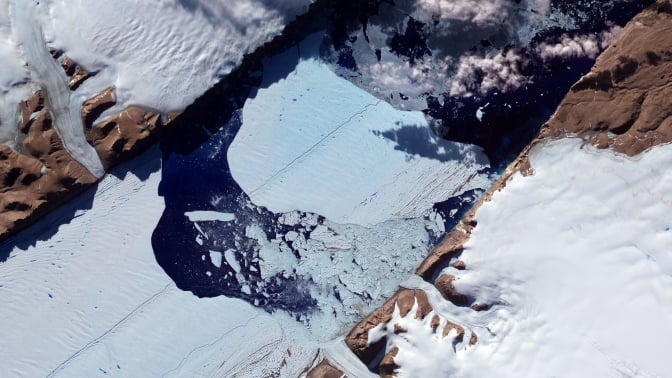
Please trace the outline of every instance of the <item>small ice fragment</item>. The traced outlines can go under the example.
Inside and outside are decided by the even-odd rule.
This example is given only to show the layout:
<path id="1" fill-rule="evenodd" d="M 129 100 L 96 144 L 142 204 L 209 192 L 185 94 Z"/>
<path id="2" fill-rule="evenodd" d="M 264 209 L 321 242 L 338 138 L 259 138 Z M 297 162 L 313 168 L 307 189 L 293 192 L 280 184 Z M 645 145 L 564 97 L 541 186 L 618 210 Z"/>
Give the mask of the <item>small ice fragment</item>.
<path id="1" fill-rule="evenodd" d="M 225 251 L 224 256 L 228 265 L 237 273 L 241 272 L 241 267 L 235 256 L 235 250 L 231 249 L 229 249 Z"/>
<path id="2" fill-rule="evenodd" d="M 300 235 L 295 231 L 289 231 L 284 237 L 286 241 L 294 242 L 298 237 Z"/>
<path id="3" fill-rule="evenodd" d="M 483 106 L 476 111 L 476 116 L 479 121 L 483 121 L 482 120 L 484 114 L 483 109 Z"/>
<path id="4" fill-rule="evenodd" d="M 221 268 L 222 258 L 222 253 L 217 251 L 212 251 L 212 249 L 209 253 L 210 259 L 213 265 L 215 265 L 217 268 Z"/>
<path id="5" fill-rule="evenodd" d="M 206 221 L 216 221 L 229 222 L 235 220 L 235 214 L 212 211 L 193 211 L 189 212 L 185 212 L 184 215 L 188 217 L 189 220 L 193 222 Z"/>

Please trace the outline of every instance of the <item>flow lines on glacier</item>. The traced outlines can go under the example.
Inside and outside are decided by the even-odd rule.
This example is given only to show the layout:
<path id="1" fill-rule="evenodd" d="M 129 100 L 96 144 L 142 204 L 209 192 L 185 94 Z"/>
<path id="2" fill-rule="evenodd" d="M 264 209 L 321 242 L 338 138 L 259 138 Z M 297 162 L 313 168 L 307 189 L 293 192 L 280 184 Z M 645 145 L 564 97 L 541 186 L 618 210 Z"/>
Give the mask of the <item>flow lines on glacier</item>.
<path id="1" fill-rule="evenodd" d="M 293 165 L 307 156 L 317 147 L 345 126 L 349 124 L 353 119 L 364 114 L 371 108 L 375 108 L 380 104 L 381 100 L 378 100 L 373 103 L 370 103 L 366 105 L 359 111 L 355 113 L 324 136 L 302 153 L 291 161 L 284 167 L 276 172 L 261 184 L 248 193 L 251 198 L 257 191 L 258 191 L 266 186 L 280 176 L 289 170 Z"/>

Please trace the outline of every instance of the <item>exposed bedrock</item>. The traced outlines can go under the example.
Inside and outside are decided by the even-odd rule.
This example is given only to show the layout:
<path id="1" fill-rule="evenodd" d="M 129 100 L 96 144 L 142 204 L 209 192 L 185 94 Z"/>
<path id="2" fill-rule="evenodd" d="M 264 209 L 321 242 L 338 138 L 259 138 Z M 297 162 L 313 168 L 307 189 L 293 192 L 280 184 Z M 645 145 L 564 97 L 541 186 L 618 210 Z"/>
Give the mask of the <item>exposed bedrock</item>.
<path id="1" fill-rule="evenodd" d="M 577 134 L 600 148 L 611 148 L 615 151 L 633 156 L 655 145 L 672 142 L 672 6 L 670 1 L 659 1 L 634 18 L 598 59 L 593 69 L 573 86 L 551 119 L 545 124 L 544 136 L 561 137 L 570 134 Z"/>
<path id="2" fill-rule="evenodd" d="M 672 0 L 659 0 L 631 20 L 620 34 L 598 59 L 592 70 L 573 86 L 553 115 L 542 128 L 539 134 L 508 167 L 502 175 L 462 219 L 430 253 L 417 269 L 416 274 L 434 285 L 445 300 L 457 306 L 470 306 L 472 311 L 489 311 L 490 304 L 471 303 L 470 298 L 458 292 L 453 284 L 462 270 L 469 269 L 459 258 L 461 254 L 470 252 L 463 247 L 469 240 L 472 230 L 476 227 L 475 216 L 482 203 L 489 201 L 494 193 L 503 189 L 513 174 L 519 172 L 525 175 L 533 174 L 528 158 L 530 149 L 544 140 L 577 135 L 600 148 L 609 148 L 617 152 L 634 156 L 656 145 L 672 142 Z M 385 349 L 385 342 L 371 343 L 369 339 L 372 330 L 388 324 L 393 317 L 396 303 L 401 311 L 408 311 L 408 298 L 418 298 L 418 315 L 432 311 L 431 304 L 421 305 L 428 294 L 421 290 L 400 289 L 395 296 L 360 322 L 346 337 L 346 345 L 375 372 L 387 377 L 390 365 L 394 367 L 395 348 Z M 478 344 L 478 337 L 472 332 L 469 338 L 469 346 Z M 457 272 L 455 276 L 443 273 L 445 267 Z"/>
<path id="3" fill-rule="evenodd" d="M 0 146 L 0 177 L 2 181 L 0 192 L 0 237 L 24 227 L 40 217 L 50 209 L 71 198 L 97 181 L 96 177 L 90 174 L 87 169 L 72 158 L 64 148 L 60 138 L 53 128 L 51 114 L 44 107 L 43 95 L 39 92 L 21 104 L 22 120 L 19 126 L 20 135 L 23 139 L 20 146 L 21 152 L 16 152 L 6 145 Z"/>
<path id="4" fill-rule="evenodd" d="M 307 373 L 307 378 L 340 378 L 344 376 L 343 372 L 342 372 L 331 364 L 328 359 L 324 359 L 316 366 Z"/>
<path id="5" fill-rule="evenodd" d="M 456 334 L 453 343 L 462 342 L 465 335 L 464 328 L 449 321 L 442 322 L 441 318 L 434 311 L 424 290 L 402 288 L 382 306 L 377 309 L 351 330 L 345 340 L 346 345 L 366 364 L 375 372 L 384 377 L 393 376 L 395 371 L 398 367 L 394 362 L 394 358 L 399 351 L 393 347 L 386 350 L 387 342 L 385 338 L 375 341 L 369 340 L 370 331 L 380 325 L 396 334 L 406 333 L 405 329 L 394 322 L 395 310 L 401 318 L 407 317 L 414 308 L 416 314 L 410 314 L 412 318 L 421 320 L 428 319 L 433 332 L 445 339 L 453 330 Z"/>
<path id="6" fill-rule="evenodd" d="M 19 104 L 20 121 L 18 126 L 18 136 L 15 150 L 6 145 L 0 146 L 0 177 L 2 181 L 0 188 L 0 240 L 34 222 L 51 210 L 95 184 L 99 180 L 90 171 L 71 156 L 54 126 L 52 113 L 42 91 L 38 91 Z M 158 128 L 168 122 L 162 122 L 159 115 L 137 107 L 131 107 L 98 123 L 94 124 L 103 111 L 115 104 L 114 88 L 110 87 L 84 102 L 80 116 L 86 141 L 94 150 L 106 170 L 141 153 L 156 140 Z M 69 88 L 75 88 L 92 75 L 56 50 L 50 54 L 56 62 L 60 59 L 60 66 L 65 72 Z"/>
<path id="7" fill-rule="evenodd" d="M 159 133 L 168 129 L 174 133 L 182 130 L 190 136 L 181 139 L 183 145 L 189 145 L 191 141 L 203 141 L 199 133 L 205 131 L 193 125 L 199 124 L 199 116 L 213 113 L 210 108 L 203 112 L 197 105 L 176 124 L 183 126 L 165 127 L 179 116 L 172 112 L 164 119 L 157 113 L 135 106 L 129 107 L 118 113 L 105 117 L 103 113 L 116 104 L 115 88 L 111 86 L 84 102 L 79 116 L 79 104 L 70 104 L 72 92 L 97 73 L 88 71 L 60 51 L 47 49 L 39 28 L 31 28 L 32 23 L 24 23 L 29 40 L 31 57 L 39 60 L 34 68 L 38 77 L 48 85 L 49 96 L 57 98 L 48 100 L 42 91 L 20 103 L 20 112 L 23 117 L 14 149 L 9 146 L 1 146 L 0 176 L 5 182 L 0 185 L 0 241 L 5 239 L 39 219 L 48 212 L 92 186 L 98 181 L 89 171 L 109 171 L 112 167 L 137 156 L 158 140 Z M 239 67 L 226 77 L 233 83 L 241 73 L 256 68 L 265 54 L 282 45 L 291 45 L 298 35 L 306 34 L 305 28 L 318 28 L 311 24 L 312 14 L 321 12 L 331 1 L 314 1 L 305 15 L 299 16 L 285 27 L 282 32 L 261 46 L 251 48 L 254 52 L 244 56 Z M 93 151 L 94 155 L 87 154 L 87 161 L 99 161 L 100 169 L 88 169 L 76 161 L 65 147 L 53 124 L 53 114 L 67 121 L 67 127 L 61 130 L 72 135 L 84 133 L 80 145 L 72 147 L 80 151 Z M 207 103 L 208 93 L 223 91 L 221 82 L 201 97 L 196 103 Z M 54 113 L 49 104 L 59 104 L 59 112 Z M 29 20 L 30 15 L 22 8 L 22 16 Z"/>

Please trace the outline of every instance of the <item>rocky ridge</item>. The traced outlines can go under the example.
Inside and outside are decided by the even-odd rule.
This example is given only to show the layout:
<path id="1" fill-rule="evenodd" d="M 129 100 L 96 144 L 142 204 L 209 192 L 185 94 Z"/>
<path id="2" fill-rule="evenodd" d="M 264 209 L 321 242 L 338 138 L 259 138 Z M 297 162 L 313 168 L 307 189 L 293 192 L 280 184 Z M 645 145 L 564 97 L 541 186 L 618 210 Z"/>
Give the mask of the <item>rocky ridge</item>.
<path id="1" fill-rule="evenodd" d="M 59 136 L 52 126 L 52 115 L 46 106 L 42 92 L 38 91 L 18 105 L 21 117 L 15 149 L 7 145 L 0 146 L 0 179 L 2 183 L 0 190 L 0 240 L 34 222 L 49 211 L 84 191 L 98 181 L 87 169 L 71 157 L 65 149 Z M 169 123 L 171 118 L 163 122 L 159 115 L 137 107 L 131 107 L 98 123 L 93 124 L 100 114 L 115 103 L 114 88 L 110 87 L 85 102 L 81 113 L 87 140 L 94 147 L 106 170 L 141 153 L 156 140 L 158 127 Z M 59 61 L 69 79 L 68 87 L 73 91 L 92 75 L 70 59 L 53 50 L 51 55 Z"/>
<path id="2" fill-rule="evenodd" d="M 457 277 L 441 273 L 448 265 L 458 271 L 469 269 L 460 259 L 472 231 L 477 225 L 476 214 L 482 203 L 490 201 L 494 193 L 503 189 L 516 172 L 526 175 L 534 174 L 528 158 L 531 149 L 551 139 L 577 136 L 600 148 L 609 148 L 616 152 L 634 156 L 656 145 L 672 142 L 672 84 L 672 1 L 659 0 L 630 21 L 624 30 L 598 59 L 592 70 L 574 85 L 551 118 L 544 124 L 538 135 L 505 170 L 501 176 L 462 219 L 430 253 L 417 269 L 416 274 L 436 287 L 444 299 L 462 307 L 469 307 L 474 311 L 487 311 L 491 305 L 474 303 L 471 299 L 456 291 L 452 283 Z M 432 311 L 430 304 L 422 300 L 427 297 L 424 291 L 401 288 L 390 300 L 357 324 L 345 338 L 346 345 L 374 372 L 384 377 L 395 376 L 394 357 L 398 351 L 394 348 L 385 351 L 385 339 L 369 344 L 370 331 L 377 327 L 396 327 L 390 323 L 395 307 L 408 310 L 409 298 L 416 298 L 420 304 L 417 319 Z M 475 345 L 479 339 L 473 333 L 468 345 Z"/>
<path id="3" fill-rule="evenodd" d="M 592 70 L 573 86 L 545 127 L 542 136 L 561 137 L 565 135 L 576 135 L 601 148 L 610 148 L 617 152 L 634 156 L 656 145 L 672 141 L 672 49 L 672 5 L 666 1 L 659 1 L 634 18 L 626 27 L 622 33 L 598 59 Z"/>

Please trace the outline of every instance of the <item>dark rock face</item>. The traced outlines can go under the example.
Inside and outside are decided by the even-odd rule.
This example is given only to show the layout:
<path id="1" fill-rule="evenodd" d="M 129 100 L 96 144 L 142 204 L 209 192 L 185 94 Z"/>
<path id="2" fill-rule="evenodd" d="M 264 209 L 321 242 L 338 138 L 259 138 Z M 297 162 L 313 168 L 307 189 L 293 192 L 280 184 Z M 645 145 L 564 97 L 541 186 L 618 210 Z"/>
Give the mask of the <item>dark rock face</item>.
<path id="1" fill-rule="evenodd" d="M 374 372 L 384 377 L 394 376 L 399 366 L 393 361 L 398 352 L 396 347 L 386 350 L 386 342 L 385 338 L 376 342 L 370 343 L 367 335 L 371 329 L 379 325 L 384 325 L 385 329 L 391 329 L 398 334 L 407 331 L 392 322 L 392 317 L 396 306 L 401 317 L 407 317 L 417 301 L 417 309 L 415 314 L 411 314 L 414 318 L 422 320 L 432 313 L 433 309 L 429 302 L 427 295 L 423 290 L 401 289 L 382 306 L 377 309 L 355 326 L 345 338 L 346 345 Z M 461 342 L 465 334 L 465 329 L 447 320 L 442 329 L 438 329 L 440 321 L 439 315 L 432 315 L 430 322 L 433 332 L 446 337 L 453 329 L 457 335 L 455 343 Z"/>
<path id="2" fill-rule="evenodd" d="M 307 378 L 341 378 L 344 374 L 330 363 L 328 360 L 324 359 L 314 368 L 307 373 Z"/>

